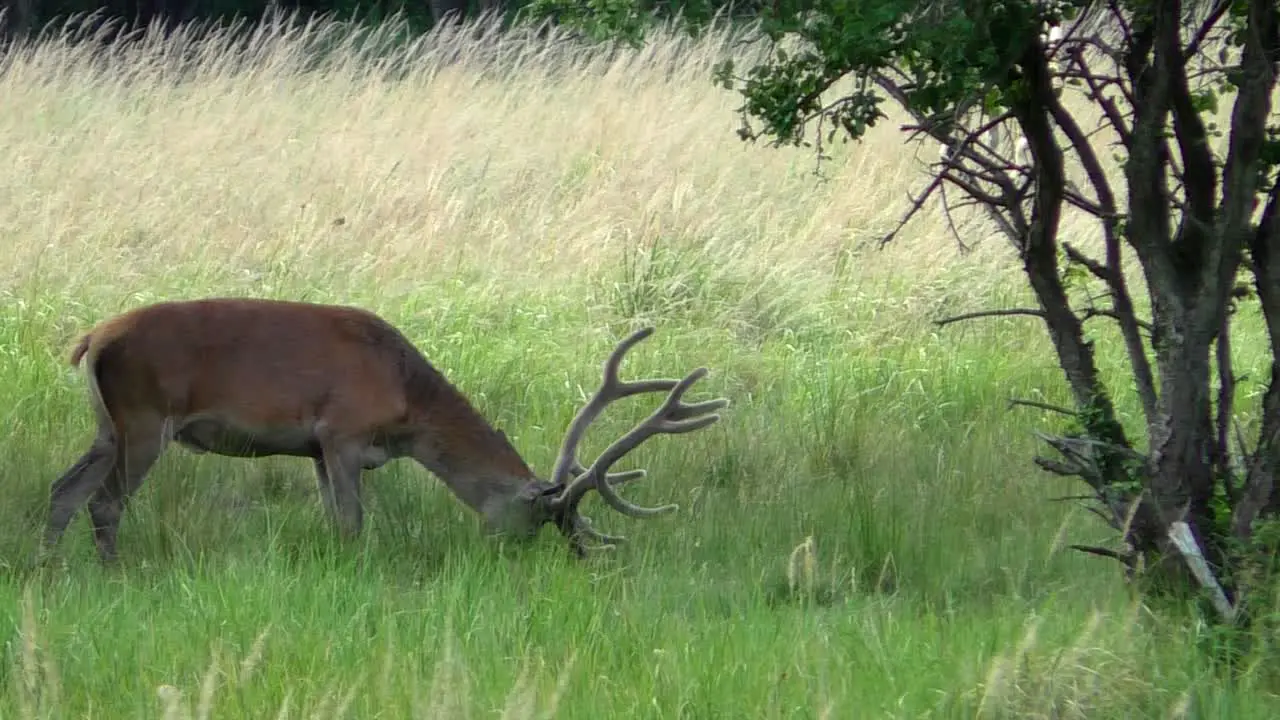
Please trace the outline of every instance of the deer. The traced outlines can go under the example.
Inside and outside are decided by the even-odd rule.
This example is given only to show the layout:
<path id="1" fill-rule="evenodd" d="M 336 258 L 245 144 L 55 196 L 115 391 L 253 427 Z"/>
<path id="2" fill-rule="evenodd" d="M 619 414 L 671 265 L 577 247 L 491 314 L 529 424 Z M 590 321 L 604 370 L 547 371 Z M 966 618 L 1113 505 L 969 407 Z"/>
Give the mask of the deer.
<path id="1" fill-rule="evenodd" d="M 686 404 L 682 396 L 709 371 L 701 366 L 681 379 L 620 380 L 619 371 L 625 354 L 655 331 L 645 326 L 621 340 L 604 362 L 603 382 L 570 422 L 549 477 L 544 480 L 533 471 L 501 430 L 495 429 L 462 393 L 393 325 L 372 312 L 355 307 L 273 299 L 207 298 L 153 303 L 107 319 L 83 334 L 69 357 L 73 369 L 83 365 L 97 432 L 88 450 L 50 486 L 49 514 L 40 557 L 47 559 L 79 509 L 87 502 L 97 554 L 105 566 L 118 561 L 117 536 L 125 506 L 171 441 L 192 452 L 239 458 L 288 456 L 311 459 L 322 505 L 342 538 L 359 536 L 363 522 L 361 475 L 398 458 L 411 458 L 439 479 L 459 501 L 477 514 L 486 533 L 528 541 L 547 523 L 555 524 L 579 559 L 596 549 L 613 549 L 628 538 L 598 531 L 578 507 L 592 489 L 615 511 L 634 518 L 650 518 L 679 510 L 676 503 L 647 508 L 622 498 L 616 487 L 646 476 L 645 469 L 608 472 L 617 462 L 655 434 L 687 434 L 718 422 L 727 397 Z M 603 450 L 590 466 L 583 466 L 576 453 L 587 429 L 608 405 L 633 395 L 667 392 L 658 409 Z"/>

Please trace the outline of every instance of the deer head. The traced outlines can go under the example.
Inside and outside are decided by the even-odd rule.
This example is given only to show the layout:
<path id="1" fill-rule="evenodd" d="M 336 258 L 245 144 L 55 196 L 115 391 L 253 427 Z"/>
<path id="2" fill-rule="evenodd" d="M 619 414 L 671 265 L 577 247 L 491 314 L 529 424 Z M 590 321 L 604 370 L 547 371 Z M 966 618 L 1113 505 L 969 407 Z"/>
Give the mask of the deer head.
<path id="1" fill-rule="evenodd" d="M 51 550 L 81 505 L 88 502 L 98 551 L 104 563 L 116 559 L 116 535 L 126 501 L 171 440 L 192 451 L 239 457 L 283 455 L 311 458 L 325 508 L 346 536 L 359 533 L 362 525 L 360 474 L 400 457 L 411 457 L 439 477 L 460 500 L 477 512 L 488 530 L 529 539 L 546 523 L 556 524 L 578 555 L 586 553 L 588 539 L 609 547 L 625 538 L 599 533 L 578 509 L 587 492 L 594 489 L 613 509 L 641 519 L 676 510 L 676 505 L 642 508 L 620 497 L 615 487 L 644 476 L 644 470 L 608 472 L 617 461 L 654 435 L 687 433 L 716 423 L 727 398 L 684 404 L 683 394 L 708 371 L 700 367 L 681 380 L 621 381 L 617 372 L 625 354 L 654 331 L 647 327 L 622 340 L 605 362 L 603 384 L 572 421 L 549 479 L 543 480 L 532 471 L 502 432 L 494 429 L 399 331 L 374 314 L 354 308 L 268 300 L 224 298 L 155 304 L 106 320 L 83 337 L 71 356 L 73 366 L 85 362 L 98 433 L 91 447 L 53 484 L 43 551 Z M 648 392 L 667 392 L 666 399 L 653 414 L 607 448 L 588 468 L 577 460 L 576 451 L 588 427 L 612 401 Z"/>

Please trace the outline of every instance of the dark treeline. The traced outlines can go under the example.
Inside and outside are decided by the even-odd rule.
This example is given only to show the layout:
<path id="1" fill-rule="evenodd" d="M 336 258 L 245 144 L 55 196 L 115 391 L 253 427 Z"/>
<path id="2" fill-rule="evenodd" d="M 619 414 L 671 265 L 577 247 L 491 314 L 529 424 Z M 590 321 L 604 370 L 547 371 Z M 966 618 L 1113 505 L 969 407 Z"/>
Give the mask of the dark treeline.
<path id="1" fill-rule="evenodd" d="M 496 4 L 496 0 L 429 0 L 1 0 L 5 13 L 3 28 L 8 35 L 25 35 L 78 16 L 92 15 L 102 23 L 110 23 L 125 28 L 139 28 L 158 23 L 170 26 L 193 21 L 247 21 L 254 24 L 270 12 L 297 13 L 301 15 L 326 14 L 345 19 L 373 22 L 399 13 L 414 29 L 426 30 L 435 23 L 433 11 L 443 15 L 451 11 L 461 16 L 480 12 L 477 2 Z"/>
<path id="2" fill-rule="evenodd" d="M 194 21 L 215 22 L 246 21 L 253 25 L 270 12 L 295 13 L 302 16 L 322 15 L 364 23 L 374 23 L 398 15 L 416 32 L 424 32 L 440 22 L 458 21 L 488 13 L 500 13 L 509 23 L 532 0 L 0 0 L 3 16 L 0 22 L 0 33 L 11 36 L 27 35 L 75 17 L 93 16 L 100 22 L 123 28 L 140 28 L 159 23 L 170 26 Z M 693 19 L 704 19 L 721 12 L 751 14 L 771 0 L 646 0 L 641 6 L 658 17 L 682 16 Z"/>

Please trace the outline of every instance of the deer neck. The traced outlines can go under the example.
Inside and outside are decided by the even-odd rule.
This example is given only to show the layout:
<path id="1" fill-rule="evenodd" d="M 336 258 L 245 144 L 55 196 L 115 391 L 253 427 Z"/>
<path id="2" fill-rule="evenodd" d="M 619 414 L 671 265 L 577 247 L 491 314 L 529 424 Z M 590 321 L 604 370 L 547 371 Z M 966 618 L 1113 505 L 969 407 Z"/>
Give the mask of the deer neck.
<path id="1" fill-rule="evenodd" d="M 489 430 L 490 435 L 465 442 L 458 435 L 455 425 L 450 433 L 431 433 L 415 444 L 412 455 L 416 461 L 440 479 L 458 499 L 478 514 L 489 530 L 520 535 L 535 533 L 540 522 L 537 497 L 545 484 L 538 479 L 500 432 Z"/>
<path id="2" fill-rule="evenodd" d="M 463 502 L 479 514 L 487 526 L 500 530 L 510 526 L 522 532 L 529 531 L 527 526 L 539 524 L 540 506 L 536 500 L 542 485 L 504 433 L 492 427 L 468 400 L 425 360 L 418 358 L 419 362 L 410 372 L 407 384 L 410 401 L 409 425 L 412 429 L 411 456 L 438 477 Z"/>

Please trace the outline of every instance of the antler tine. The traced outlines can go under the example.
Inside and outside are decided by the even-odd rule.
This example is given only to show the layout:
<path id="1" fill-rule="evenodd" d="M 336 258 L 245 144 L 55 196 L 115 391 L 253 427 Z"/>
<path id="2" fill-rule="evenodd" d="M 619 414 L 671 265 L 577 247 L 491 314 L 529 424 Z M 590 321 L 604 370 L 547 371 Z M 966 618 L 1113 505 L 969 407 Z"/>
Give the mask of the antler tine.
<path id="1" fill-rule="evenodd" d="M 577 518 L 575 532 L 579 538 L 585 537 L 601 543 L 600 548 L 612 548 L 627 541 L 627 536 L 608 534 L 595 529 L 592 524 L 592 521 L 587 516 L 578 515 Z"/>
<path id="2" fill-rule="evenodd" d="M 629 541 L 626 536 L 605 533 L 594 528 L 591 518 L 580 514 L 573 508 L 565 516 L 562 527 L 574 550 L 581 557 L 586 557 L 588 550 L 614 550 L 618 545 Z M 635 470 L 618 473 L 606 474 L 606 482 L 612 485 L 618 485 L 645 476 L 645 470 Z M 586 472 L 586 469 L 575 463 L 575 476 Z M 590 547 L 586 544 L 587 539 L 599 544 Z"/>
<path id="3" fill-rule="evenodd" d="M 588 489 L 595 488 L 606 502 L 616 510 L 631 517 L 644 518 L 666 513 L 679 509 L 674 503 L 658 507 L 642 507 L 622 498 L 613 487 L 621 482 L 613 481 L 606 472 L 614 463 L 656 434 L 680 434 L 699 430 L 720 420 L 721 416 L 713 411 L 729 406 L 729 400 L 724 398 L 689 404 L 682 403 L 682 396 L 692 385 L 709 373 L 706 367 L 695 370 L 674 386 L 661 406 L 642 422 L 607 448 L 597 459 L 589 469 L 582 473 L 556 498 L 557 502 L 574 507 Z"/>
<path id="4" fill-rule="evenodd" d="M 549 481 L 554 485 L 568 485 L 571 476 L 579 476 L 581 465 L 576 458 L 576 450 L 589 426 L 611 402 L 633 395 L 648 392 L 668 391 L 677 386 L 678 381 L 664 379 L 624 382 L 618 376 L 619 368 L 624 357 L 629 350 L 654 332 L 654 327 L 650 326 L 636 331 L 619 343 L 604 364 L 604 377 L 600 387 L 587 403 L 576 414 L 566 434 Z M 627 476 L 628 480 L 639 476 Z"/>
<path id="5" fill-rule="evenodd" d="M 612 485 L 618 485 L 645 477 L 648 473 L 644 468 L 614 473 L 607 473 L 606 478 Z M 572 468 L 570 472 L 571 477 L 576 478 L 580 476 L 588 470 L 575 458 L 572 464 Z"/>

